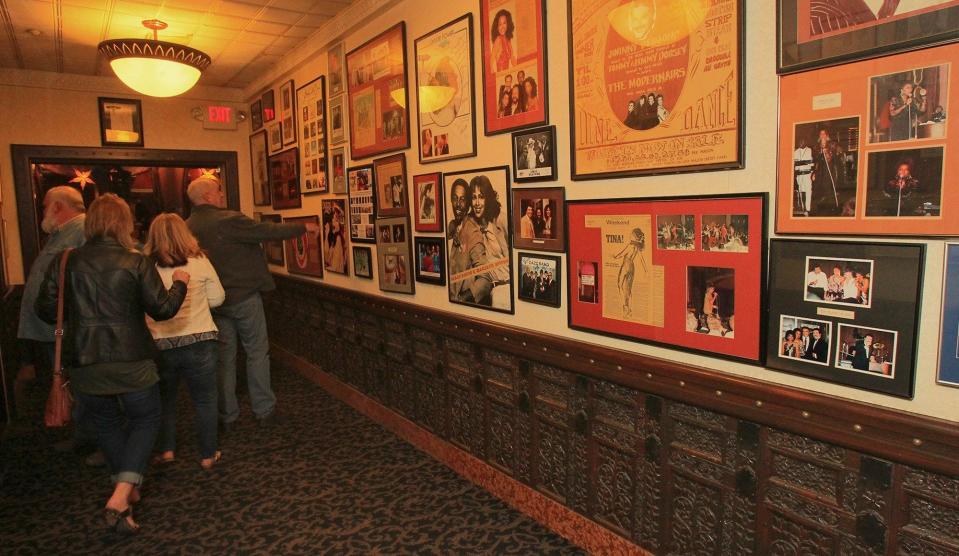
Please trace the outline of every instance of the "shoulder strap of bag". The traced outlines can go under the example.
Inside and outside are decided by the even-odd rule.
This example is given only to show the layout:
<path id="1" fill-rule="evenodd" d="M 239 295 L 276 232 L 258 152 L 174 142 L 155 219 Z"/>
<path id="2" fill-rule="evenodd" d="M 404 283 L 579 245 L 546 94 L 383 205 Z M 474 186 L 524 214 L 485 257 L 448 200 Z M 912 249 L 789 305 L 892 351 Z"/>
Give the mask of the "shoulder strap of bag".
<path id="1" fill-rule="evenodd" d="M 54 364 L 53 368 L 55 374 L 62 372 L 62 352 L 63 330 L 64 297 L 66 265 L 72 248 L 68 248 L 63 253 L 61 257 L 58 280 L 58 288 L 57 311 L 55 333 L 55 347 Z"/>

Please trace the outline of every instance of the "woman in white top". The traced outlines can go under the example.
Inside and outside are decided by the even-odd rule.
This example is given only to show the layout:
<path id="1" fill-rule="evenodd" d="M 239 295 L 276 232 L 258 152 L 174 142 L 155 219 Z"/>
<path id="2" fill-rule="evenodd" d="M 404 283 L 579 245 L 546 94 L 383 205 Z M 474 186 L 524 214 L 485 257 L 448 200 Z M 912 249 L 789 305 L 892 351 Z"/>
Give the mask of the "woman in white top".
<path id="1" fill-rule="evenodd" d="M 170 320 L 159 322 L 147 317 L 147 324 L 159 350 L 158 358 L 162 407 L 162 416 L 157 448 L 160 453 L 155 461 L 165 463 L 175 461 L 176 399 L 180 378 L 186 380 L 196 413 L 197 438 L 201 457 L 201 467 L 208 470 L 221 458 L 217 447 L 217 330 L 209 309 L 223 304 L 225 293 L 215 270 L 181 217 L 170 212 L 156 217 L 150 227 L 144 252 L 155 261 L 164 284 L 170 285 L 174 270 L 183 269 L 190 274 L 187 295 L 178 313 Z"/>

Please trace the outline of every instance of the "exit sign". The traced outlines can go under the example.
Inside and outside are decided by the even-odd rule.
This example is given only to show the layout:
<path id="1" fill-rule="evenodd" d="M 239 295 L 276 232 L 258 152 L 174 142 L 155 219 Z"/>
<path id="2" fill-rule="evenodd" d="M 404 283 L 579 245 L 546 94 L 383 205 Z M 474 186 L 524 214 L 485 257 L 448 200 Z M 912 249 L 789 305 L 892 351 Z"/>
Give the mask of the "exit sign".
<path id="1" fill-rule="evenodd" d="M 233 107 L 220 105 L 210 105 L 205 107 L 203 122 L 204 129 L 223 130 L 236 130 L 238 126 L 236 115 L 236 111 Z"/>

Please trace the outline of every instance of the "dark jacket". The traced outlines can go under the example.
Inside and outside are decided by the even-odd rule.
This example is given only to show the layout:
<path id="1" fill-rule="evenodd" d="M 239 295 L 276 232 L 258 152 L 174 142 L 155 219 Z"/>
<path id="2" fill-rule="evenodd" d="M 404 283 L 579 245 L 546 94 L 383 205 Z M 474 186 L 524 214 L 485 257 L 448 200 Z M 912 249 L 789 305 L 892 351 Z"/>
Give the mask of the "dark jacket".
<path id="1" fill-rule="evenodd" d="M 66 367 L 84 366 L 96 363 L 138 361 L 154 358 L 155 343 L 145 323 L 144 313 L 159 321 L 172 318 L 183 304 L 187 289 L 183 282 L 175 281 L 169 290 L 165 288 L 153 262 L 140 253 L 128 250 L 111 238 L 95 238 L 69 254 L 65 282 L 63 361 Z M 58 279 L 61 257 L 57 255 L 48 267 L 35 306 L 37 314 L 45 321 L 52 324 L 56 322 Z"/>
<path id="2" fill-rule="evenodd" d="M 201 247 L 206 251 L 218 275 L 226 293 L 224 307 L 244 300 L 256 293 L 275 289 L 275 284 L 267 266 L 260 242 L 264 241 L 290 239 L 306 232 L 304 224 L 289 223 L 257 222 L 239 212 L 208 205 L 195 206 L 186 224 L 197 238 Z"/>

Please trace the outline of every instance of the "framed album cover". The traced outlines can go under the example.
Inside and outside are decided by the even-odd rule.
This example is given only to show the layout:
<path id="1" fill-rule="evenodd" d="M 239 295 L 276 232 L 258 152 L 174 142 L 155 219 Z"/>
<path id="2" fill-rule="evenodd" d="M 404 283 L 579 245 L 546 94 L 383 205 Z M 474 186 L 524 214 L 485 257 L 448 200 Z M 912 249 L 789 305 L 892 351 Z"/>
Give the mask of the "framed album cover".
<path id="1" fill-rule="evenodd" d="M 344 44 L 340 42 L 330 47 L 327 54 L 328 60 L 328 71 L 330 83 L 329 90 L 330 97 L 336 97 L 342 94 L 345 90 L 346 85 Z"/>
<path id="2" fill-rule="evenodd" d="M 539 187 L 537 188 L 513 188 L 512 193 L 512 204 L 513 212 L 511 217 L 514 231 L 519 230 L 513 237 L 512 243 L 515 248 L 520 248 L 554 252 L 566 252 L 565 187 Z"/>
<path id="3" fill-rule="evenodd" d="M 261 99 L 262 119 L 264 123 L 272 122 L 276 119 L 275 104 L 275 96 L 272 88 L 263 93 Z"/>
<path id="4" fill-rule="evenodd" d="M 320 76 L 296 90 L 296 102 L 300 115 L 300 120 L 301 178 L 304 194 L 325 193 L 330 191 L 328 171 L 328 154 L 326 136 L 326 101 L 324 76 Z"/>
<path id="5" fill-rule="evenodd" d="M 282 124 L 280 121 L 276 121 L 266 126 L 266 131 L 268 135 L 269 151 L 271 155 L 276 153 L 283 149 L 282 132 Z"/>
<path id="6" fill-rule="evenodd" d="M 442 174 L 438 172 L 413 176 L 414 222 L 415 232 L 443 232 L 443 205 L 445 201 L 443 194 L 442 181 Z"/>
<path id="7" fill-rule="evenodd" d="M 360 246 L 352 246 L 353 270 L 354 276 L 372 280 L 373 278 L 373 262 L 372 251 L 370 247 Z"/>
<path id="8" fill-rule="evenodd" d="M 346 231 L 346 200 L 341 198 L 323 199 L 321 203 L 322 225 L 322 232 L 320 240 L 322 247 L 324 266 L 325 271 L 349 275 L 349 254 L 348 249 L 349 239 Z"/>
<path id="9" fill-rule="evenodd" d="M 386 291 L 411 294 L 415 293 L 415 282 L 413 276 L 411 245 L 411 237 L 408 216 L 380 218 L 376 220 L 377 234 L 376 246 L 377 250 L 379 286 L 381 290 Z"/>
<path id="10" fill-rule="evenodd" d="M 298 149 L 294 147 L 269 157 L 268 161 L 269 169 L 269 180 L 272 199 L 272 209 L 277 210 L 295 208 L 300 208 L 302 203 L 301 194 L 297 173 L 298 165 Z"/>
<path id="11" fill-rule="evenodd" d="M 770 246 L 769 314 L 766 365 L 770 368 L 904 398 L 912 398 L 913 392 L 924 248 L 923 244 L 895 244 L 773 239 Z"/>
<path id="12" fill-rule="evenodd" d="M 550 181 L 555 180 L 557 175 L 555 149 L 555 126 L 547 126 L 546 127 L 531 129 L 513 133 L 512 138 L 513 173 L 514 181 L 518 183 L 523 182 Z"/>
<path id="13" fill-rule="evenodd" d="M 419 38 L 414 41 L 414 56 L 416 73 L 418 117 L 419 163 L 430 163 L 476 155 L 475 108 L 475 98 L 473 92 L 474 63 L 473 58 L 473 14 L 467 14 Z"/>
<path id="14" fill-rule="evenodd" d="M 959 166 L 950 162 L 951 144 L 959 135 L 959 121 L 946 117 L 950 109 L 959 105 L 959 88 L 952 86 L 952 74 L 959 61 L 959 43 L 780 77 L 780 125 L 776 222 L 778 233 L 928 236 L 959 234 L 959 219 L 947 217 L 959 204 L 959 189 L 947 186 L 959 178 Z"/>
<path id="15" fill-rule="evenodd" d="M 567 259 L 569 327 L 580 330 L 756 364 L 763 362 L 766 213 L 766 194 L 695 197 L 581 200 L 566 202 L 569 251 Z"/>
<path id="16" fill-rule="evenodd" d="M 886 55 L 954 41 L 959 37 L 959 0 L 898 0 L 876 1 L 846 0 L 778 0 L 777 7 L 779 39 L 777 69 L 779 73 L 789 73 Z"/>
<path id="17" fill-rule="evenodd" d="M 406 176 L 406 162 L 405 153 L 397 154 L 374 160 L 373 165 L 375 175 L 377 216 L 405 216 L 409 214 L 409 206 Z"/>
<path id="18" fill-rule="evenodd" d="M 345 149 L 342 147 L 333 148 L 331 157 L 332 163 L 331 193 L 335 194 L 345 194 L 347 191 L 346 166 L 346 160 Z"/>
<path id="19" fill-rule="evenodd" d="M 99 116 L 102 146 L 140 147 L 144 145 L 141 101 L 137 99 L 114 98 L 98 97 Z"/>
<path id="20" fill-rule="evenodd" d="M 405 22 L 401 22 L 347 54 L 346 61 L 349 88 L 350 140 L 351 159 L 355 160 L 408 148 L 410 144 L 409 131 L 409 101 L 407 71 Z"/>
<path id="21" fill-rule="evenodd" d="M 280 118 L 282 125 L 282 131 L 283 145 L 286 146 L 295 143 L 297 139 L 297 127 L 295 110 L 294 83 L 292 79 L 280 86 L 280 96 L 281 100 L 280 111 Z"/>
<path id="22" fill-rule="evenodd" d="M 271 204 L 271 190 L 269 181 L 268 164 L 269 166 L 268 157 L 267 134 L 265 130 L 260 131 L 249 136 L 250 147 L 251 169 L 254 206 L 266 206 Z"/>
<path id="23" fill-rule="evenodd" d="M 287 269 L 289 273 L 323 278 L 323 265 L 318 235 L 308 232 L 289 240 L 285 240 Z M 298 223 L 319 225 L 319 218 L 315 215 L 310 216 L 292 217 L 283 218 L 284 222 Z"/>
<path id="24" fill-rule="evenodd" d="M 945 244 L 944 274 L 938 367 L 937 380 L 939 384 L 959 387 L 959 243 L 949 242 Z"/>
<path id="25" fill-rule="evenodd" d="M 480 34 L 483 53 L 483 86 L 485 135 L 492 135 L 548 123 L 548 97 L 545 0 L 480 0 Z"/>
<path id="26" fill-rule="evenodd" d="M 263 126 L 262 104 L 261 100 L 257 100 L 250 105 L 250 111 L 251 127 L 252 131 L 256 131 L 262 128 Z"/>
<path id="27" fill-rule="evenodd" d="M 541 255 L 532 253 L 518 252 L 519 262 L 519 289 L 518 298 L 523 301 L 557 307 L 561 306 L 562 279 L 561 274 L 561 258 L 557 256 Z"/>
<path id="28" fill-rule="evenodd" d="M 330 138 L 330 145 L 338 145 L 344 143 L 346 139 L 345 125 L 347 120 L 344 109 L 344 96 L 340 96 L 329 100 Z"/>
<path id="29" fill-rule="evenodd" d="M 743 29 L 744 9 L 742 0 L 711 2 L 704 0 L 662 3 L 597 0 L 568 0 L 571 145 L 572 180 L 742 168 L 744 139 L 742 125 L 744 114 Z"/>
<path id="30" fill-rule="evenodd" d="M 285 249 L 283 240 L 263 241 L 263 249 L 268 264 L 283 266 L 285 265 L 285 259 L 284 255 Z M 277 223 L 283 222 L 280 214 L 261 214 L 260 220 Z"/>
<path id="31" fill-rule="evenodd" d="M 513 295 L 512 250 L 510 246 L 510 196 L 509 167 L 504 166 L 443 174 L 444 188 L 448 195 L 446 213 L 450 219 L 447 225 L 447 246 L 449 275 L 448 286 L 449 298 L 451 302 L 510 314 L 514 314 Z"/>
<path id="32" fill-rule="evenodd" d="M 348 172 L 348 192 L 350 223 L 350 239 L 355 242 L 372 243 L 376 242 L 375 229 L 376 202 L 374 174 L 372 164 L 350 168 Z"/>
<path id="33" fill-rule="evenodd" d="M 446 286 L 445 257 L 445 250 L 444 239 L 439 237 L 415 237 L 416 262 L 415 269 L 415 281 L 442 286 Z"/>

